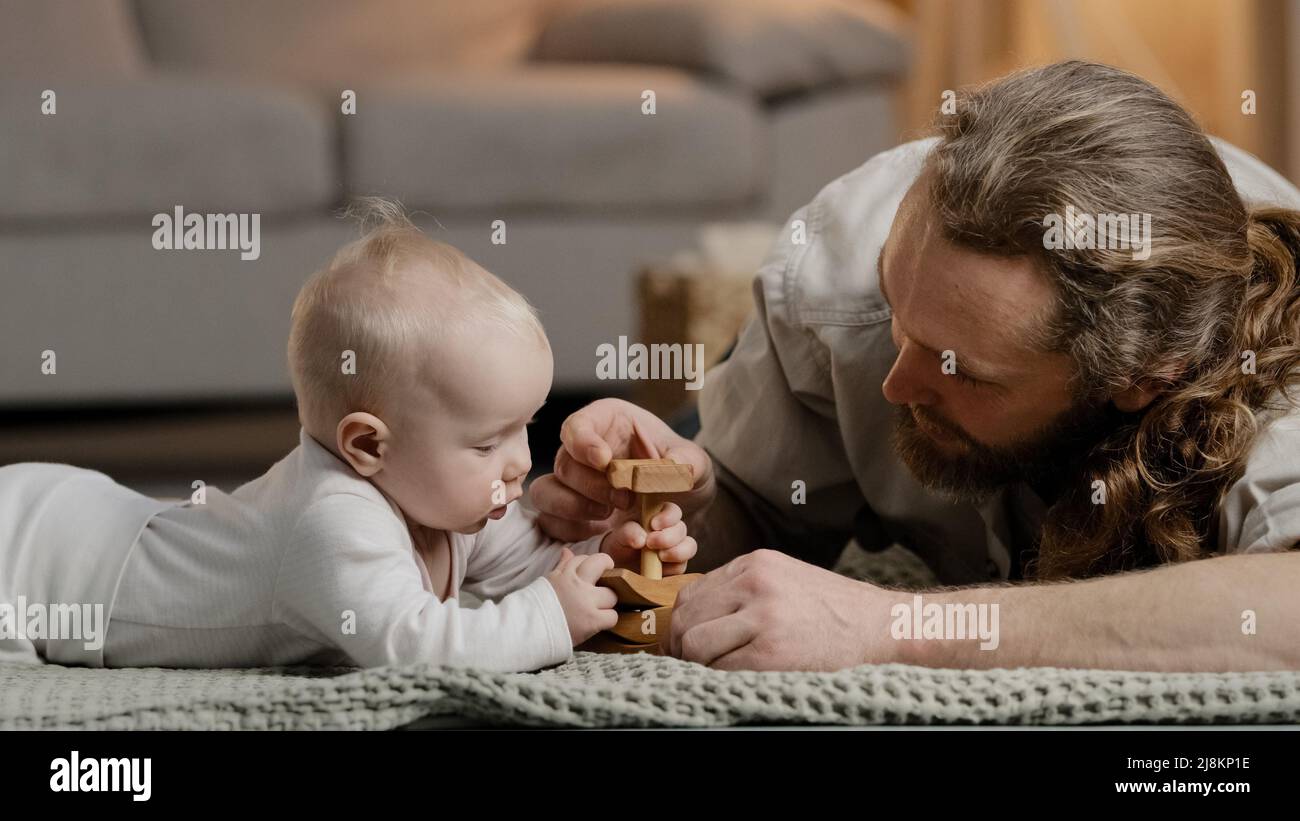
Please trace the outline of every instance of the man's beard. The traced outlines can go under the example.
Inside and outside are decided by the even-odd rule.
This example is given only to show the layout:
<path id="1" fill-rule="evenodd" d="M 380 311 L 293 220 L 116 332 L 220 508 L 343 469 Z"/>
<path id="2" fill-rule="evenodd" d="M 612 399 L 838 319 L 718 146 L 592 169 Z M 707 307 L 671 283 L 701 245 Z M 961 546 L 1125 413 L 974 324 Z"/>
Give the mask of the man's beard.
<path id="1" fill-rule="evenodd" d="M 922 485 L 955 501 L 977 503 L 986 499 L 1002 486 L 1016 482 L 1027 482 L 1050 505 L 1062 486 L 1079 469 L 1089 452 L 1110 433 L 1119 428 L 1121 413 L 1108 401 L 1097 404 L 1079 402 L 1056 417 L 1028 438 L 1007 446 L 989 446 L 975 440 L 962 430 L 921 408 L 918 414 L 929 424 L 960 440 L 965 447 L 955 454 L 947 453 L 919 427 L 909 406 L 898 406 L 892 440 L 895 452 Z"/>

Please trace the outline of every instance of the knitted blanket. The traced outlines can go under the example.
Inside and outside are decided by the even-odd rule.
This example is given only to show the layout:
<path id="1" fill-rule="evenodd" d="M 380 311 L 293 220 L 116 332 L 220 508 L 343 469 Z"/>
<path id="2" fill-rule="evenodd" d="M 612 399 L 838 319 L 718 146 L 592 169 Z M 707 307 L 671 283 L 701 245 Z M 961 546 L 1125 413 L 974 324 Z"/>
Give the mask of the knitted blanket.
<path id="1" fill-rule="evenodd" d="M 579 653 L 567 664 L 534 673 L 505 674 L 422 665 L 364 670 L 279 669 L 237 670 L 88 669 L 47 665 L 0 665 L 0 729 L 390 729 L 432 717 L 452 717 L 492 726 L 607 727 L 708 727 L 793 724 L 848 725 L 904 724 L 1281 723 L 1300 723 L 1300 673 L 1168 674 L 1040 668 L 984 671 L 939 670 L 901 665 L 869 665 L 829 674 L 724 672 L 673 659 L 646 655 L 613 656 Z M 870 556 L 859 552 L 841 561 L 841 571 L 903 587 L 926 585 L 924 566 L 897 551 Z"/>

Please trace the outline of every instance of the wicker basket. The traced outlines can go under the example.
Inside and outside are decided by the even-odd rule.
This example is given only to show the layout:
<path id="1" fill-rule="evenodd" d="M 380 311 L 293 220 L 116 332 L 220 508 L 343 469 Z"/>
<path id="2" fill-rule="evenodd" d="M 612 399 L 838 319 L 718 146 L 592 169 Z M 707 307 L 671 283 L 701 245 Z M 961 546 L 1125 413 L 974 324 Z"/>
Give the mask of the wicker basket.
<path id="1" fill-rule="evenodd" d="M 729 350 L 753 310 L 752 276 L 716 273 L 686 273 L 672 268 L 646 268 L 638 276 L 638 292 L 641 327 L 640 341 L 646 344 L 702 344 L 706 372 Z M 698 398 L 699 390 L 687 390 L 687 380 L 653 379 L 634 382 L 633 400 L 665 419 L 693 404 Z"/>

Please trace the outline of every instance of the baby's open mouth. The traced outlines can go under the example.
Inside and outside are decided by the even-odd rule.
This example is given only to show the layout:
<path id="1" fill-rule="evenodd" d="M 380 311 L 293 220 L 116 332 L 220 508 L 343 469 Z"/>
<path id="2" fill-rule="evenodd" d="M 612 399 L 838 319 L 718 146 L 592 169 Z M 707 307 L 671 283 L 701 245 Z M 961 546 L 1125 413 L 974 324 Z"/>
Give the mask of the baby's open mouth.
<path id="1" fill-rule="evenodd" d="M 507 510 L 507 505 L 503 505 L 491 510 L 488 515 L 488 518 L 495 519 L 501 519 L 505 514 Z"/>

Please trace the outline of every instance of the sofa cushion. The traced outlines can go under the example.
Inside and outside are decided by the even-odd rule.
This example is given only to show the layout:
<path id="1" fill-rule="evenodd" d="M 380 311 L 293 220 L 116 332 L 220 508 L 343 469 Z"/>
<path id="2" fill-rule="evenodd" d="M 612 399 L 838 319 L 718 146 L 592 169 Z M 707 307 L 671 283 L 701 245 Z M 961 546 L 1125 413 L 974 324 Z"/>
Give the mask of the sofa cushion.
<path id="1" fill-rule="evenodd" d="M 0 204 L 0 218 L 50 218 L 154 214 L 182 204 L 187 210 L 277 212 L 319 207 L 338 197 L 330 121 L 324 108 L 285 91 L 177 77 L 109 83 L 58 84 L 56 114 L 41 114 L 39 82 L 0 83 Z"/>
<path id="2" fill-rule="evenodd" d="M 905 19 L 892 8 L 875 0 L 577 0 L 562 7 L 541 33 L 533 57 L 537 60 L 643 63 L 671 66 L 712 73 L 766 98 L 843 82 L 875 77 L 897 77 L 904 72 L 908 59 Z"/>
<path id="3" fill-rule="evenodd" d="M 667 69 L 597 66 L 547 66 L 489 73 L 426 73 L 358 91 L 357 114 L 342 117 L 346 184 L 350 193 L 367 194 L 382 192 L 401 198 L 408 206 L 466 208 L 522 206 L 573 206 L 578 207 L 678 205 L 733 202 L 761 192 L 765 175 L 763 166 L 766 126 L 753 99 L 702 83 L 686 73 Z M 643 92 L 654 91 L 655 114 L 642 114 Z"/>
<path id="4" fill-rule="evenodd" d="M 149 51 L 158 64 L 257 76 L 276 80 L 332 84 L 350 88 L 357 82 L 396 71 L 434 65 L 486 66 L 519 61 L 533 45 L 549 0 L 297 0 L 221 0 L 139 0 L 139 16 Z"/>
<path id="5" fill-rule="evenodd" d="M 0 78 L 32 77 L 49 81 L 61 77 L 94 76 L 98 77 L 130 75 L 140 71 L 145 63 L 141 41 L 127 0 L 0 0 Z"/>

